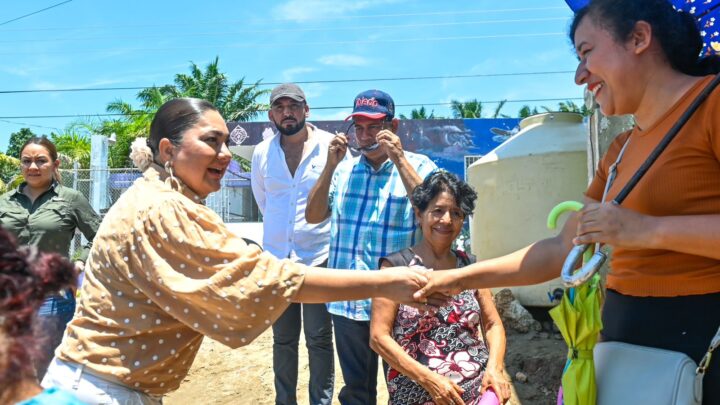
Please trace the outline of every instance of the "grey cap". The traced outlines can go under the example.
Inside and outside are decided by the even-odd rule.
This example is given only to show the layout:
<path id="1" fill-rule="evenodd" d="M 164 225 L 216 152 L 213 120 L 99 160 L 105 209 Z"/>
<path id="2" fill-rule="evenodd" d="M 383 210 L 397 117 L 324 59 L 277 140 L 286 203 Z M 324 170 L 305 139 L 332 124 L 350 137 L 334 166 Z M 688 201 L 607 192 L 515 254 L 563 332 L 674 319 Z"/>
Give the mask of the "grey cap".
<path id="1" fill-rule="evenodd" d="M 296 101 L 303 102 L 305 101 L 305 95 L 303 91 L 300 87 L 293 83 L 284 83 L 275 87 L 272 91 L 270 97 L 270 104 L 272 104 L 278 99 L 283 97 L 287 97 L 292 99 Z"/>

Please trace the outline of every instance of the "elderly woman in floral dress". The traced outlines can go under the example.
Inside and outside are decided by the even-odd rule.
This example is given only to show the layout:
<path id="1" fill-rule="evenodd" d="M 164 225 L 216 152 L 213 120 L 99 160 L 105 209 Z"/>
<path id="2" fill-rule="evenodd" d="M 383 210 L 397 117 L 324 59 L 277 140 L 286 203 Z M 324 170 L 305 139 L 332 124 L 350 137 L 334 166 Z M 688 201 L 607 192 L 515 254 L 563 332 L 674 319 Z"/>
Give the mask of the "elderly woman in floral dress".
<path id="1" fill-rule="evenodd" d="M 381 298 L 373 299 L 371 327 L 371 346 L 391 366 L 387 371 L 387 382 L 391 404 L 476 404 L 490 387 L 503 402 L 510 398 L 509 385 L 504 376 L 505 335 L 503 326 L 489 290 L 466 290 L 456 295 L 436 312 L 428 313 Z M 451 249 L 452 244 L 461 231 L 465 217 L 472 212 L 477 195 L 469 185 L 448 172 L 439 171 L 430 176 L 412 193 L 412 201 L 424 238 L 415 246 L 381 258 L 381 269 L 396 266 L 418 266 L 438 271 L 466 266 L 475 260 L 464 252 Z"/>

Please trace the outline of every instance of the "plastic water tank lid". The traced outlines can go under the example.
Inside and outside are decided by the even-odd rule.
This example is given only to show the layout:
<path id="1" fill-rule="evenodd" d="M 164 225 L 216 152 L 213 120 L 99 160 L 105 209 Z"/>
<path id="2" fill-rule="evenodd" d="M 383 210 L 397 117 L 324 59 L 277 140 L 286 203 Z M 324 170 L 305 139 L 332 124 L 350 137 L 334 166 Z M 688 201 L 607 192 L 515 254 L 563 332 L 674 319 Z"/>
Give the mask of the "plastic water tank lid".
<path id="1" fill-rule="evenodd" d="M 581 114 L 572 112 L 553 112 L 549 113 L 544 113 L 531 116 L 524 119 L 520 122 L 520 128 L 523 129 L 531 125 L 538 125 L 538 124 L 554 122 L 561 123 L 582 123 L 583 117 Z"/>

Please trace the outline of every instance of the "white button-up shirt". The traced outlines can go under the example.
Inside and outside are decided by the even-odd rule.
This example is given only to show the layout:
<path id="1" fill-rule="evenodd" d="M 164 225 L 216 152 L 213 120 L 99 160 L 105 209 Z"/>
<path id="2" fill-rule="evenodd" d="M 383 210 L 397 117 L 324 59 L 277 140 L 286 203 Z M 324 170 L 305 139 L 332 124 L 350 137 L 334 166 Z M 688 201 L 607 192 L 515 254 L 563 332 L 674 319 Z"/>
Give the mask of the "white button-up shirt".
<path id="1" fill-rule="evenodd" d="M 335 136 L 308 123 L 309 136 L 302 159 L 293 177 L 289 171 L 280 142 L 282 135 L 277 133 L 256 146 L 252 157 L 251 184 L 254 196 L 260 210 L 263 214 L 263 248 L 275 256 L 281 258 L 288 258 L 294 261 L 313 266 L 320 264 L 326 260 L 328 255 L 330 223 L 329 219 L 317 224 L 307 224 L 305 217 L 308 194 L 317 181 L 326 163 L 329 143 Z"/>

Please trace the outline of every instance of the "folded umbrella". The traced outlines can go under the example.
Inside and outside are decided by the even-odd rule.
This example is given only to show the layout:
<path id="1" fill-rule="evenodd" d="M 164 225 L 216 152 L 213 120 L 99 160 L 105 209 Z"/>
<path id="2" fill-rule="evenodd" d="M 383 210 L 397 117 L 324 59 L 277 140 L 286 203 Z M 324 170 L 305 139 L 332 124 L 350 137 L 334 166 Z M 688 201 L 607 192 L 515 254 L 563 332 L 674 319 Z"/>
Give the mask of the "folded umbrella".
<path id="1" fill-rule="evenodd" d="M 602 294 L 599 274 L 595 274 L 589 281 L 575 288 L 570 288 L 565 291 L 559 305 L 550 310 L 550 315 L 555 322 L 568 347 L 568 356 L 562 379 L 562 397 L 565 405 L 596 405 L 597 391 L 593 358 L 593 349 L 598 339 L 599 333 L 602 328 L 601 310 Z M 551 230 L 556 228 L 558 215 L 567 210 L 577 211 L 582 208 L 582 203 L 570 201 L 559 204 L 553 209 L 548 218 L 548 226 Z"/>

